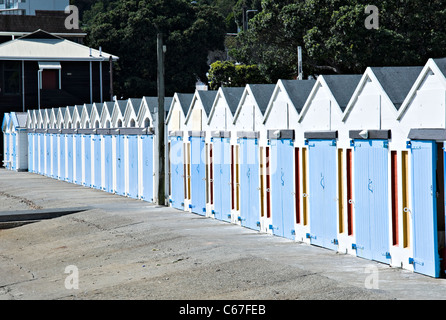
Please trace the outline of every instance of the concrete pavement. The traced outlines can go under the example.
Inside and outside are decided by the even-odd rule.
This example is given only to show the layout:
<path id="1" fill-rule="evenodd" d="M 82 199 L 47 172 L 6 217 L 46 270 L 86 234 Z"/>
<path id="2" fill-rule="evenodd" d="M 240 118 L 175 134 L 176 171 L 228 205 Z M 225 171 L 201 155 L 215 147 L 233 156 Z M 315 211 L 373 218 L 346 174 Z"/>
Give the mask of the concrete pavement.
<path id="1" fill-rule="evenodd" d="M 0 211 L 60 209 L 87 207 L 87 210 L 0 231 L 0 299 L 45 299 L 132 299 L 169 300 L 272 299 L 276 300 L 329 299 L 341 300 L 362 299 L 444 299 L 446 295 L 446 279 L 435 279 L 378 263 L 316 247 L 260 233 L 231 224 L 196 215 L 127 198 L 29 173 L 18 173 L 0 169 Z"/>

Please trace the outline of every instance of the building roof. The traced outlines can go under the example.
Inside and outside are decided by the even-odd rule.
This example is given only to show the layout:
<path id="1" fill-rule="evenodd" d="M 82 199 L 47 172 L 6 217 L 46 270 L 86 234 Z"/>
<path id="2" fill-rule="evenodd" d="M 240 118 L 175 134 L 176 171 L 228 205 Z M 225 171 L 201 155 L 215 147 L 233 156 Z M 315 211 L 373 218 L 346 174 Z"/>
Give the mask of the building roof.
<path id="1" fill-rule="evenodd" d="M 259 108 L 263 115 L 265 112 L 272 94 L 274 90 L 276 85 L 274 84 L 248 84 L 255 99 Z"/>
<path id="2" fill-rule="evenodd" d="M 300 113 L 308 97 L 316 82 L 316 80 L 280 80 L 282 83 L 287 93 L 297 112 Z"/>
<path id="3" fill-rule="evenodd" d="M 188 111 L 194 95 L 193 93 L 176 93 L 176 97 L 177 96 L 183 111 L 184 115 L 187 115 Z"/>
<path id="4" fill-rule="evenodd" d="M 14 113 L 16 115 L 18 123 L 18 127 L 24 128 L 25 126 L 26 128 L 27 113 L 25 112 L 13 112 L 12 114 Z"/>
<path id="5" fill-rule="evenodd" d="M 14 60 L 37 61 L 107 61 L 111 56 L 113 60 L 119 59 L 118 57 L 95 49 L 90 49 L 89 47 L 52 35 L 43 30 L 39 30 L 31 34 L 0 44 L 0 60 Z"/>
<path id="6" fill-rule="evenodd" d="M 207 91 L 203 90 L 197 90 L 197 95 L 199 96 L 203 106 L 204 111 L 205 109 L 206 115 L 207 116 L 209 116 L 214 100 L 216 96 L 217 92 L 216 90 Z"/>
<path id="7" fill-rule="evenodd" d="M 358 84 L 362 77 L 362 75 L 356 74 L 350 75 L 323 75 L 323 78 L 333 95 L 342 111 L 344 111 L 348 104 Z"/>
<path id="8" fill-rule="evenodd" d="M 128 103 L 131 103 L 133 107 L 133 109 L 136 115 L 138 115 L 141 105 L 143 99 L 141 98 L 129 98 Z"/>
<path id="9" fill-rule="evenodd" d="M 103 103 L 105 104 L 103 105 L 107 108 L 106 109 L 110 115 L 112 114 L 114 105 L 114 101 L 107 101 Z"/>
<path id="10" fill-rule="evenodd" d="M 245 87 L 222 87 L 221 89 L 232 115 L 234 115 L 237 109 L 237 107 L 239 103 L 245 89 Z"/>
<path id="11" fill-rule="evenodd" d="M 390 99 L 398 110 L 409 92 L 413 85 L 423 68 L 424 67 L 418 66 L 412 67 L 372 67 L 370 68 L 380 83 L 382 87 L 387 94 Z"/>

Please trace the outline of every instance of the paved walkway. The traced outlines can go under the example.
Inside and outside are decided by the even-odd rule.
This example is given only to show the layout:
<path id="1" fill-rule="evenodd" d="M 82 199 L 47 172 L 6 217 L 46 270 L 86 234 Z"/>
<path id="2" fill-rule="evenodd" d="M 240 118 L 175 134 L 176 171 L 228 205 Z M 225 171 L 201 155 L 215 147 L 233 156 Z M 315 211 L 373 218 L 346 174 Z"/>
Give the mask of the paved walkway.
<path id="1" fill-rule="evenodd" d="M 320 248 L 256 232 L 231 224 L 127 198 L 29 173 L 17 173 L 0 169 L 0 211 L 88 207 L 88 210 L 0 231 L 0 299 L 177 299 L 181 300 L 224 299 L 298 299 L 444 299 L 446 295 L 446 280 L 431 278 L 404 270 Z"/>

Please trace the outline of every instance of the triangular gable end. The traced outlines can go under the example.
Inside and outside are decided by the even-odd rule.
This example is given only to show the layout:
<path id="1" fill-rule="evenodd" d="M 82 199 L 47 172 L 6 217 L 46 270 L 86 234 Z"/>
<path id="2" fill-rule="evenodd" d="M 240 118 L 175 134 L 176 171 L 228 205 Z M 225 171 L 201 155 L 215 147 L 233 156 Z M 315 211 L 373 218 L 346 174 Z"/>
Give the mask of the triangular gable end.
<path id="1" fill-rule="evenodd" d="M 124 117 L 125 109 L 127 105 L 128 100 L 119 100 L 114 103 L 113 111 L 111 116 L 111 120 L 112 126 L 116 128 L 121 127 L 124 125 Z M 121 121 L 121 123 L 118 122 Z"/>
<path id="2" fill-rule="evenodd" d="M 350 99 L 358 84 L 362 78 L 362 75 L 320 75 L 315 82 L 315 84 L 310 93 L 300 113 L 298 122 L 299 120 L 300 124 L 303 120 L 315 98 L 320 90 L 325 90 L 329 98 L 329 100 L 334 102 L 334 108 L 343 114 Z"/>
<path id="3" fill-rule="evenodd" d="M 10 114 L 9 113 L 5 113 L 2 121 L 2 131 L 5 132 L 9 131 Z"/>
<path id="4" fill-rule="evenodd" d="M 103 105 L 102 111 L 99 118 L 100 118 L 100 126 L 103 128 L 109 128 L 112 126 L 111 123 L 111 115 L 113 111 L 114 102 L 104 102 Z"/>
<path id="5" fill-rule="evenodd" d="M 28 110 L 27 113 L 26 128 L 31 129 L 33 128 L 33 125 L 32 110 Z"/>
<path id="6" fill-rule="evenodd" d="M 136 119 L 139 127 L 143 128 L 147 126 L 147 123 L 149 128 L 153 123 L 154 122 L 153 115 L 152 111 L 150 107 L 152 102 L 159 99 L 156 97 L 148 97 L 146 96 L 142 98 L 142 99 L 138 114 L 137 115 Z"/>
<path id="7" fill-rule="evenodd" d="M 197 92 L 196 91 L 193 97 L 189 108 L 188 111 L 187 115 L 185 117 L 185 124 L 187 125 L 192 113 L 195 106 L 195 103 L 198 101 L 199 97 L 197 94 Z"/>
<path id="8" fill-rule="evenodd" d="M 344 117 L 343 115 L 342 121 L 345 122 L 353 109 L 356 102 L 365 85 L 369 82 L 375 82 L 377 83 L 377 87 L 380 88 L 381 94 L 393 105 L 392 101 L 390 99 L 387 94 L 379 83 L 378 79 L 375 77 L 370 67 L 368 67 L 364 73 L 349 101 L 346 108 L 344 112 Z"/>
<path id="9" fill-rule="evenodd" d="M 398 121 L 402 119 L 408 109 L 408 108 L 415 96 L 417 92 L 431 71 L 434 75 L 437 75 L 440 82 L 446 90 L 446 74 L 439 67 L 434 59 L 430 58 L 425 65 L 419 75 L 411 89 L 407 95 L 400 108 L 398 111 L 397 119 Z"/>
<path id="10" fill-rule="evenodd" d="M 224 99 L 226 108 L 231 119 L 231 123 L 233 122 L 236 109 L 245 89 L 244 87 L 230 87 L 226 88 L 220 87 L 217 92 L 210 111 L 208 119 L 208 125 L 210 124 L 214 115 L 216 107 L 220 99 Z M 232 104 L 236 106 L 231 109 Z M 232 97 L 228 96 L 230 95 L 235 95 Z"/>
<path id="11" fill-rule="evenodd" d="M 17 118 L 17 114 L 15 112 L 11 112 L 10 114 L 9 125 L 9 132 L 15 132 L 18 127 L 19 127 L 19 123 Z"/>
<path id="12" fill-rule="evenodd" d="M 292 95 L 299 95 L 304 96 L 305 102 L 308 98 L 308 96 L 314 88 L 316 81 L 314 80 L 287 80 L 279 79 L 276 85 L 266 108 L 263 120 L 263 124 L 267 124 L 266 123 L 271 113 L 274 104 L 279 94 L 283 92 L 285 94 L 286 100 L 290 103 L 297 115 L 299 115 L 299 109 L 303 108 L 302 104 L 301 106 L 296 105 L 298 99 Z M 299 86 L 293 89 L 298 89 L 300 92 L 290 92 L 290 88 L 285 85 L 285 81 L 289 81 L 296 82 L 292 84 Z M 307 84 L 312 89 L 308 92 L 308 87 L 304 88 Z M 301 84 L 303 84 L 302 88 L 299 88 Z"/>

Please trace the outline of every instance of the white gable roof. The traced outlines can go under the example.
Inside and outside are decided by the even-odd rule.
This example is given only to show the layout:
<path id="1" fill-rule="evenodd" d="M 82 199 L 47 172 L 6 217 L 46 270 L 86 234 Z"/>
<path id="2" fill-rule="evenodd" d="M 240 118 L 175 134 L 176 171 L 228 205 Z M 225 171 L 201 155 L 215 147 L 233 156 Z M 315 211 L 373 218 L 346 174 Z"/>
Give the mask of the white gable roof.
<path id="1" fill-rule="evenodd" d="M 113 60 L 117 60 L 120 58 L 95 49 L 91 49 L 91 56 L 90 53 L 90 48 L 72 41 L 51 35 L 41 30 L 39 30 L 31 34 L 11 41 L 9 41 L 0 45 L 0 60 L 14 60 L 37 61 L 107 61 L 111 56 Z M 48 36 L 39 37 L 35 38 L 38 33 Z"/>
<path id="2" fill-rule="evenodd" d="M 427 75 L 431 72 L 438 76 L 439 81 L 443 86 L 446 90 L 446 76 L 443 70 L 440 69 L 438 63 L 446 59 L 429 59 L 419 75 L 411 89 L 407 95 L 400 108 L 398 111 L 397 120 L 401 119 L 415 96 L 417 91 L 420 87 Z"/>

